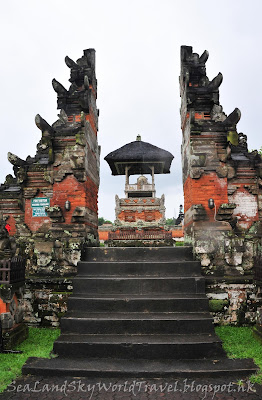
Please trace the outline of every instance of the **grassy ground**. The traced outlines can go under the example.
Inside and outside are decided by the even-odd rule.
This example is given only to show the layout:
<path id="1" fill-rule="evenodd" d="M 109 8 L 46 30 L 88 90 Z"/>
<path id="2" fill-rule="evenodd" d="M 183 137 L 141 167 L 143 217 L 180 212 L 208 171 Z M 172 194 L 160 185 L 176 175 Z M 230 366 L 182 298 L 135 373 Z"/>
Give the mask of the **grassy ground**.
<path id="1" fill-rule="evenodd" d="M 21 369 L 28 357 L 43 357 L 48 358 L 54 342 L 60 334 L 59 329 L 37 328 L 30 327 L 29 330 L 29 338 L 16 348 L 24 352 L 21 354 L 0 354 L 0 392 L 4 390 L 8 384 L 18 376 L 21 375 Z M 224 326 L 216 328 L 216 332 L 222 340 L 224 348 L 230 358 L 253 358 L 256 364 L 260 367 L 260 371 L 257 375 L 253 375 L 251 379 L 254 382 L 262 384 L 262 346 L 260 342 L 254 338 L 252 328 L 248 327 L 239 327 Z"/>
<path id="2" fill-rule="evenodd" d="M 222 326 L 216 328 L 216 332 L 223 342 L 223 346 L 229 358 L 253 358 L 255 363 L 259 366 L 260 370 L 256 375 L 252 375 L 251 380 L 252 382 L 262 384 L 262 345 L 253 335 L 253 331 L 251 327 L 242 327 Z"/>
<path id="3" fill-rule="evenodd" d="M 16 350 L 20 350 L 24 352 L 21 354 L 0 354 L 0 393 L 4 390 L 8 384 L 12 382 L 17 376 L 21 375 L 21 370 L 23 365 L 28 357 L 41 357 L 48 358 L 54 342 L 60 334 L 60 329 L 37 328 L 29 327 L 29 335 L 28 339 L 18 346 L 17 346 Z"/>

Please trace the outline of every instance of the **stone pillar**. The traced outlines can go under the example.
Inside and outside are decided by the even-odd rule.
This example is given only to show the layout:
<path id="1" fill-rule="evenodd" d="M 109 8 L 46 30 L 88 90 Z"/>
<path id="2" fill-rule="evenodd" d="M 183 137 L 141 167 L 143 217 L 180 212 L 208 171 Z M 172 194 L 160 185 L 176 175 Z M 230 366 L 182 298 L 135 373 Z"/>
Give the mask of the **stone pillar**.
<path id="1" fill-rule="evenodd" d="M 0 208 L 11 228 L 10 233 L 16 237 L 18 245 L 27 256 L 27 273 L 28 277 L 34 276 L 35 280 L 39 275 L 39 286 L 45 285 L 49 278 L 53 278 L 55 287 L 55 278 L 71 277 L 76 271 L 76 267 L 81 255 L 81 251 L 84 246 L 95 246 L 99 244 L 98 231 L 98 208 L 97 204 L 99 183 L 100 149 L 97 139 L 98 129 L 98 111 L 96 106 L 97 90 L 97 84 L 95 72 L 95 49 L 86 49 L 82 57 L 75 62 L 66 56 L 65 61 L 70 70 L 70 87 L 68 91 L 65 87 L 55 79 L 51 82 L 57 95 L 57 106 L 60 110 L 59 119 L 51 125 L 38 114 L 34 120 L 41 133 L 41 139 L 37 146 L 36 155 L 23 160 L 13 154 L 9 153 L 8 158 L 13 165 L 14 177 L 8 176 L 5 183 L 0 186 Z M 29 305 L 28 309 L 31 316 L 32 312 Z"/>
<path id="2" fill-rule="evenodd" d="M 262 209 L 259 201 L 261 188 L 258 183 L 261 178 L 261 158 L 257 152 L 248 152 L 246 136 L 242 133 L 237 133 L 237 124 L 240 118 L 240 111 L 236 108 L 228 117 L 219 102 L 219 87 L 224 79 L 220 72 L 212 81 L 207 77 L 205 64 L 208 58 L 207 50 L 200 57 L 190 46 L 181 46 L 181 69 L 180 80 L 182 144 L 181 151 L 182 157 L 185 219 L 184 224 L 186 240 L 192 243 L 196 257 L 200 259 L 203 273 L 210 279 L 210 291 L 216 277 L 216 283 L 225 280 L 225 276 L 232 277 L 234 284 L 239 285 L 235 288 L 241 299 L 243 288 L 240 283 L 244 285 L 245 299 L 249 298 L 246 292 L 250 290 L 245 284 L 253 275 L 253 258 L 256 253 L 260 240 L 257 235 L 260 230 L 260 217 Z M 228 299 L 234 288 L 228 286 L 226 293 Z M 236 316 L 232 316 L 232 322 L 236 322 Z"/>
<path id="3" fill-rule="evenodd" d="M 155 179 L 154 172 L 154 166 L 152 166 L 151 168 L 150 166 L 152 173 L 151 171 L 152 179 L 153 194 L 153 196 L 155 199 L 155 181 L 154 177 Z"/>

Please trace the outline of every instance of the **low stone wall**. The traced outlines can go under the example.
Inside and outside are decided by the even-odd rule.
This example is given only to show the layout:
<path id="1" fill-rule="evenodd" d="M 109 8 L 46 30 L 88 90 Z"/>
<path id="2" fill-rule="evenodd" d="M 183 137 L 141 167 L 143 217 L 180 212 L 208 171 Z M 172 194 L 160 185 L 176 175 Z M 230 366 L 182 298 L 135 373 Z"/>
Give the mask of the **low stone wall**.
<path id="1" fill-rule="evenodd" d="M 3 349 L 6 350 L 13 350 L 16 346 L 24 341 L 28 336 L 28 326 L 24 323 L 14 325 L 11 329 L 3 329 L 2 333 L 3 339 Z"/>
<path id="2" fill-rule="evenodd" d="M 167 247 L 174 246 L 174 242 L 173 239 L 167 239 L 163 240 L 159 239 L 160 240 L 155 240 L 151 239 L 153 240 L 109 240 L 104 243 L 110 247 Z"/>
<path id="3" fill-rule="evenodd" d="M 206 284 L 206 293 L 209 300 L 209 309 L 213 316 L 215 324 L 224 325 L 228 324 L 237 325 L 247 325 L 256 323 L 257 317 L 257 311 L 260 306 L 261 308 L 262 300 L 260 290 L 253 282 L 252 277 L 244 279 L 234 278 L 225 278 L 221 280 L 215 279 L 207 279 Z"/>
<path id="4" fill-rule="evenodd" d="M 209 309 L 213 316 L 215 324 L 224 325 L 228 324 L 237 325 L 246 325 L 255 323 L 258 315 L 258 310 L 262 305 L 262 295 L 259 287 L 256 286 L 251 275 L 244 278 L 239 277 L 221 278 L 206 277 L 206 293 L 209 300 Z M 67 302 L 69 297 L 72 293 L 73 287 L 72 278 L 29 278 L 26 282 L 24 298 L 25 310 L 25 317 L 24 321 L 29 325 L 42 326 L 59 327 L 61 317 L 67 312 Z"/>
<path id="5" fill-rule="evenodd" d="M 58 327 L 60 324 L 60 318 L 64 315 L 67 310 L 67 301 L 69 296 L 72 292 L 73 287 L 72 284 L 72 278 L 35 278 L 31 277 L 26 280 L 25 295 L 24 294 L 25 304 L 25 322 L 30 325 L 47 326 Z"/>
<path id="6" fill-rule="evenodd" d="M 192 243 L 195 258 L 201 262 L 202 273 L 206 280 L 206 292 L 210 300 L 210 310 L 213 314 L 215 323 L 220 324 L 232 324 L 239 325 L 255 323 L 257 318 L 257 309 L 262 305 L 261 288 L 261 284 L 255 280 L 255 274 L 257 267 L 256 259 L 261 260 L 261 229 L 259 223 L 254 223 L 250 229 L 235 232 L 228 229 L 228 231 L 219 230 L 219 226 L 215 226 L 210 223 L 199 227 L 193 231 L 191 237 L 186 236 L 185 241 Z"/>

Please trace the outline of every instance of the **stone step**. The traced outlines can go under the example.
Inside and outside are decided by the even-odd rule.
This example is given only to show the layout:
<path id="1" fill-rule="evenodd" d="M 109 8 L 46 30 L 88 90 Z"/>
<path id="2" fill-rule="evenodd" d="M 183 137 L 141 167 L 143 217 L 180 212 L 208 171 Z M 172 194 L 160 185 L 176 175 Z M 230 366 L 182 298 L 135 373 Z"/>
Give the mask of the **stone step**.
<path id="1" fill-rule="evenodd" d="M 82 256 L 82 261 L 111 261 L 109 262 L 118 261 L 138 261 L 136 262 L 145 261 L 172 261 L 187 260 L 192 261 L 192 246 L 182 246 L 180 247 L 119 247 L 113 248 L 103 247 L 105 248 L 94 247 L 86 248 Z"/>
<path id="2" fill-rule="evenodd" d="M 113 294 L 139 294 L 184 293 L 196 293 L 198 294 L 205 293 L 205 279 L 202 277 L 155 277 L 148 276 L 138 277 L 89 277 L 78 275 L 73 280 L 73 293 L 76 294 L 85 293 L 92 294 L 96 293 Z"/>
<path id="3" fill-rule="evenodd" d="M 134 313 L 82 313 L 73 311 L 67 313 L 65 317 L 61 318 L 61 327 L 62 333 L 103 334 L 101 333 L 112 334 L 169 334 L 191 334 L 209 333 L 213 332 L 213 319 L 209 313 Z"/>
<path id="4" fill-rule="evenodd" d="M 139 359 L 126 360 L 114 358 L 90 358 L 86 359 L 76 358 L 68 358 L 60 357 L 52 359 L 43 359 L 32 357 L 27 360 L 22 369 L 23 374 L 29 374 L 43 376 L 63 376 L 94 377 L 98 379 L 109 377 L 119 379 L 123 377 L 133 378 L 160 378 L 169 377 L 173 379 L 180 378 L 190 378 L 194 379 L 202 377 L 206 378 L 231 377 L 238 379 L 246 377 L 256 372 L 258 368 L 251 359 L 235 359 L 235 360 L 223 358 L 210 359 L 188 360 L 163 360 L 158 358 L 157 360 Z"/>
<path id="5" fill-rule="evenodd" d="M 24 374 L 98 377 L 99 381 L 104 377 L 114 377 L 118 379 L 122 377 L 150 378 L 167 377 L 207 377 L 246 377 L 258 369 L 251 360 L 227 360 L 220 340 L 214 333 L 213 320 L 208 312 L 208 300 L 205 296 L 205 280 L 200 274 L 200 264 L 192 260 L 192 248 L 169 248 L 88 248 L 84 259 L 89 262 L 79 262 L 78 276 L 74 280 L 74 290 L 68 304 L 69 312 L 61 320 L 62 334 L 53 345 L 58 357 L 53 359 L 28 359 L 23 368 Z"/>
<path id="6" fill-rule="evenodd" d="M 147 295 L 101 295 L 92 296 L 88 295 L 71 295 L 68 300 L 68 311 L 76 310 L 90 312 L 127 312 L 183 312 L 208 311 L 208 300 L 206 296 L 202 294 L 173 294 L 168 296 L 164 294 L 151 296 Z"/>
<path id="7" fill-rule="evenodd" d="M 84 262 L 83 261 L 78 263 L 78 274 L 84 276 L 123 276 L 143 276 L 141 275 L 154 276 L 201 276 L 201 267 L 199 261 L 181 261 L 177 262 L 173 261 L 142 261 L 138 262 L 122 261 L 118 262 L 114 261 Z"/>
<path id="8" fill-rule="evenodd" d="M 101 334 L 97 335 L 83 334 L 62 334 L 56 341 L 54 345 L 54 352 L 61 357 L 77 357 L 86 358 L 95 357 L 100 358 L 113 357 L 126 359 L 133 358 L 131 359 L 141 358 L 150 360 L 156 359 L 161 355 L 162 359 L 183 359 L 212 358 L 222 357 L 226 354 L 222 348 L 220 339 L 216 335 L 208 334 L 197 335 L 189 334 L 183 334 L 159 335 L 155 334 L 149 335 L 113 335 Z"/>

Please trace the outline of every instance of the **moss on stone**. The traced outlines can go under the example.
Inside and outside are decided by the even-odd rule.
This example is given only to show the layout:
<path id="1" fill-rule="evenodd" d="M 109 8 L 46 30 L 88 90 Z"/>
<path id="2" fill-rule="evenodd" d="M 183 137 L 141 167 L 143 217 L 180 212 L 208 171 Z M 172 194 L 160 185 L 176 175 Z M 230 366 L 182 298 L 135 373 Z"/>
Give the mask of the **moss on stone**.
<path id="1" fill-rule="evenodd" d="M 216 312 L 223 311 L 224 307 L 228 305 L 229 304 L 228 300 L 224 300 L 212 299 L 213 300 L 209 300 L 209 310 L 212 312 Z"/>
<path id="2" fill-rule="evenodd" d="M 236 204 L 234 203 L 225 203 L 221 204 L 220 208 L 223 209 L 232 209 L 233 207 L 233 210 L 236 206 Z"/>
<path id="3" fill-rule="evenodd" d="M 49 162 L 52 162 L 53 160 L 53 149 L 51 148 L 49 148 L 48 153 Z"/>
<path id="4" fill-rule="evenodd" d="M 228 131 L 227 140 L 231 143 L 236 146 L 238 145 L 238 135 L 236 131 Z"/>
<path id="5" fill-rule="evenodd" d="M 204 166 L 206 161 L 206 156 L 204 155 L 200 155 L 199 158 L 199 164 L 200 166 Z"/>
<path id="6" fill-rule="evenodd" d="M 85 144 L 85 135 L 82 133 L 80 132 L 75 135 L 76 144 L 78 144 L 82 146 L 86 145 Z"/>
<path id="7" fill-rule="evenodd" d="M 257 234 L 259 230 L 260 226 L 260 222 L 256 222 L 254 223 L 253 223 L 248 232 L 250 233 L 248 234 Z"/>

